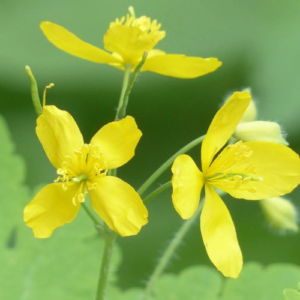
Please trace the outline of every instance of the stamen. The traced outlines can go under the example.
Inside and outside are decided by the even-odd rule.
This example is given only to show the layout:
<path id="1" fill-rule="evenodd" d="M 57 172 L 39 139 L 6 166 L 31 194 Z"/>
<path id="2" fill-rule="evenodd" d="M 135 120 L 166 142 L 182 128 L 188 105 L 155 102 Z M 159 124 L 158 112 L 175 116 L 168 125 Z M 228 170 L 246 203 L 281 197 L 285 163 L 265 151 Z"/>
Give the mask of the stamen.
<path id="1" fill-rule="evenodd" d="M 136 17 L 134 9 L 131 5 L 128 9 L 129 12 L 132 18 L 133 16 L 134 20 Z"/>
<path id="2" fill-rule="evenodd" d="M 129 10 L 129 14 L 126 15 L 126 19 L 124 16 L 120 20 L 118 17 L 115 21 L 110 23 L 110 28 L 117 26 L 136 27 L 148 34 L 152 37 L 158 40 L 160 40 L 165 37 L 165 32 L 163 31 L 159 31 L 161 27 L 161 24 L 156 21 L 158 20 L 155 20 L 151 21 L 151 19 L 145 16 L 144 16 L 137 18 L 136 17 L 134 9 L 131 5 L 128 10 Z"/>
<path id="3" fill-rule="evenodd" d="M 88 190 L 91 190 L 96 188 L 97 183 L 92 183 L 92 184 L 88 182 L 87 184 L 88 186 Z"/>
<path id="4" fill-rule="evenodd" d="M 234 190 L 236 189 L 245 190 L 251 193 L 255 193 L 256 189 L 251 186 L 253 185 L 248 183 L 253 182 L 262 182 L 264 177 L 257 176 L 256 171 L 256 166 L 248 159 L 252 156 L 253 152 L 248 146 L 244 144 L 241 141 L 235 144 L 227 146 L 215 160 L 212 164 L 209 170 L 209 173 L 205 180 L 209 181 L 213 185 L 221 188 L 226 186 L 227 189 Z"/>
<path id="5" fill-rule="evenodd" d="M 62 189 L 65 191 L 66 191 L 68 187 L 67 183 L 63 183 L 62 185 Z"/>

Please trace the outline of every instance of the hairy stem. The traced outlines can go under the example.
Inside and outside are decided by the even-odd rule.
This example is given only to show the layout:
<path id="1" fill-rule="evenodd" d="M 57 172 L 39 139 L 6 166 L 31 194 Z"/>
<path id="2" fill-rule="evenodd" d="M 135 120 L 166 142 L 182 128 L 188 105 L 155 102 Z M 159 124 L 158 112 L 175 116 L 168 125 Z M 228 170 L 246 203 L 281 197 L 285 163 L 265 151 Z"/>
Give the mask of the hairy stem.
<path id="1" fill-rule="evenodd" d="M 144 204 L 146 204 L 150 202 L 150 201 L 161 193 L 169 187 L 171 187 L 172 184 L 171 181 L 169 181 L 162 185 L 151 193 L 143 200 Z"/>
<path id="2" fill-rule="evenodd" d="M 184 222 L 177 232 L 164 252 L 153 272 L 146 286 L 143 294 L 141 300 L 146 300 L 150 295 L 153 290 L 155 283 L 157 280 L 161 275 L 165 269 L 170 260 L 186 234 L 193 224 L 196 219 L 199 219 L 199 217 L 201 210 L 202 210 L 204 201 L 201 201 L 199 207 L 193 217 L 188 220 Z"/>
<path id="3" fill-rule="evenodd" d="M 149 52 L 145 51 L 140 62 L 136 67 L 131 76 L 123 97 L 122 104 L 119 110 L 118 111 L 116 118 L 118 120 L 123 119 L 126 115 L 126 111 L 129 99 L 129 96 L 136 80 L 138 75 L 139 75 L 144 64 L 146 60 L 148 53 Z"/>
<path id="4" fill-rule="evenodd" d="M 117 236 L 118 235 L 110 230 L 107 234 L 105 238 L 105 246 L 102 261 L 99 278 L 97 291 L 96 300 L 104 300 L 105 298 L 105 293 L 108 281 L 110 268 L 112 257 L 114 244 Z"/>
<path id="5" fill-rule="evenodd" d="M 185 153 L 202 142 L 205 136 L 205 135 L 202 136 L 194 140 L 179 150 L 164 163 L 147 179 L 137 191 L 141 196 L 158 177 L 166 170 L 170 167 L 176 158 L 178 156 Z"/>
<path id="6" fill-rule="evenodd" d="M 116 120 L 118 120 L 118 117 L 123 106 L 124 99 L 125 93 L 127 89 L 130 77 L 130 74 L 132 67 L 131 65 L 125 65 L 125 67 L 123 81 L 120 97 L 116 114 L 115 119 Z"/>

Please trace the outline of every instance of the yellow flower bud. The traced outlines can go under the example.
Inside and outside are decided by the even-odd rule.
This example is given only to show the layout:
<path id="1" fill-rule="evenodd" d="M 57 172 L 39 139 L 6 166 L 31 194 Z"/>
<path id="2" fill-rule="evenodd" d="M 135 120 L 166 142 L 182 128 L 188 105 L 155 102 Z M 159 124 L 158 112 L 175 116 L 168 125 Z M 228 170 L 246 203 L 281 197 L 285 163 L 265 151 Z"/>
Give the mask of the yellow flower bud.
<path id="1" fill-rule="evenodd" d="M 288 142 L 284 139 L 281 128 L 279 124 L 275 122 L 263 121 L 254 121 L 252 122 L 240 123 L 237 127 L 233 135 L 237 140 L 241 140 L 245 142 L 254 141 L 258 141 L 271 142 L 286 145 L 287 147 Z"/>
<path id="2" fill-rule="evenodd" d="M 292 203 L 286 199 L 282 197 L 274 197 L 276 198 L 271 198 L 260 201 L 260 204 L 265 217 L 271 226 L 277 229 L 286 230 L 290 230 L 296 232 L 299 230 L 297 222 L 297 214 L 296 209 Z"/>
<path id="3" fill-rule="evenodd" d="M 254 102 L 252 98 L 251 101 L 241 120 L 240 123 L 249 122 L 255 121 L 257 116 L 257 110 L 255 102 Z M 249 92 L 252 97 L 251 91 L 251 88 L 247 88 L 242 91 L 244 91 Z"/>

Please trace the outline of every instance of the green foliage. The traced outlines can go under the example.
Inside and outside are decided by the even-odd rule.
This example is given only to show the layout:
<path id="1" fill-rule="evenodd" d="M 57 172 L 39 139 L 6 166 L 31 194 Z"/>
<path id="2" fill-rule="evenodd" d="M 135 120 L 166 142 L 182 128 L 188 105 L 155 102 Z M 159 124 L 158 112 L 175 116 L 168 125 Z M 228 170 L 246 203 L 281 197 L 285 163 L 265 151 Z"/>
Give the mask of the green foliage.
<path id="1" fill-rule="evenodd" d="M 283 292 L 283 293 L 285 300 L 300 300 L 300 292 L 293 289 L 285 289 Z M 298 290 L 300 290 L 300 282 L 298 285 Z"/>
<path id="2" fill-rule="evenodd" d="M 221 275 L 212 268 L 206 267 L 200 267 L 191 267 L 183 271 L 177 276 L 173 275 L 165 275 L 161 277 L 157 284 L 155 293 L 157 294 L 157 300 L 182 300 L 180 299 L 193 300 L 203 299 L 210 300 L 216 300 L 220 289 L 221 289 L 222 279 Z"/>
<path id="3" fill-rule="evenodd" d="M 240 277 L 236 280 L 232 279 L 226 279 L 223 293 L 222 300 L 263 300 L 267 299 L 278 300 L 282 300 L 282 292 L 285 287 L 293 287 L 300 277 L 300 268 L 289 264 L 274 264 L 265 268 L 260 265 L 255 263 L 245 265 Z"/>
<path id="4" fill-rule="evenodd" d="M 31 229 L 27 228 L 23 221 L 23 210 L 25 206 L 31 199 L 30 191 L 23 183 L 25 176 L 25 168 L 23 160 L 18 156 L 14 154 L 14 147 L 12 143 L 4 120 L 0 117 L 0 197 L 1 201 L 0 220 L 0 236 L 1 240 L 0 247 L 0 280 L 1 284 L 0 299 L 45 300 L 62 299 L 66 300 L 93 299 L 95 295 L 103 249 L 103 240 L 97 236 L 90 220 L 84 214 L 82 210 L 75 221 L 57 230 L 51 238 L 43 240 L 34 238 Z M 120 261 L 120 250 L 116 247 L 114 253 L 112 268 L 116 269 Z M 115 279 L 111 277 L 111 281 Z"/>
<path id="5" fill-rule="evenodd" d="M 289 264 L 274 264 L 266 268 L 256 263 L 249 263 L 244 266 L 242 273 L 238 279 L 225 279 L 215 268 L 200 266 L 192 267 L 188 268 L 177 275 L 166 274 L 161 277 L 156 284 L 156 288 L 152 299 L 147 300 L 197 300 L 201 299 L 210 300 L 282 300 L 282 291 L 286 286 L 293 287 L 295 282 L 300 279 L 300 268 Z M 114 289 L 115 294 L 108 299 L 116 300 L 139 300 L 142 294 L 142 289 L 133 289 L 122 293 L 117 293 Z M 294 290 L 288 289 L 283 292 L 287 300 L 300 300 L 300 293 Z"/>

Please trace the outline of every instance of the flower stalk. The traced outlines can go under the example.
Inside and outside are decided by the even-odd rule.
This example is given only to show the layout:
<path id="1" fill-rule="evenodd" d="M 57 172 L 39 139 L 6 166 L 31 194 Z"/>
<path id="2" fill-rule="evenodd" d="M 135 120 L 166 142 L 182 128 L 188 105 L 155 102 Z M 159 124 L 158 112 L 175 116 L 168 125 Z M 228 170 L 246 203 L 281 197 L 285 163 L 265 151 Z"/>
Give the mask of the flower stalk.
<path id="1" fill-rule="evenodd" d="M 120 99 L 121 107 L 119 108 L 117 113 L 116 120 L 118 120 L 123 119 L 126 115 L 126 111 L 129 99 L 129 96 L 136 80 L 141 71 L 144 64 L 147 58 L 149 52 L 145 51 L 140 62 L 135 69 L 130 78 L 129 83 L 128 83 L 125 91 L 123 95 L 121 92 L 121 95 L 122 99 Z M 127 70 L 128 69 L 125 69 L 125 74 Z M 127 75 L 124 75 L 124 79 L 125 77 Z M 122 91 L 123 93 L 123 88 Z"/>
<path id="2" fill-rule="evenodd" d="M 95 215 L 85 202 L 81 203 L 81 204 L 87 214 L 93 222 L 96 229 L 101 235 L 104 235 L 104 227 L 102 223 L 100 221 Z"/>
<path id="3" fill-rule="evenodd" d="M 187 152 L 193 148 L 194 147 L 200 144 L 203 140 L 205 136 L 206 135 L 203 135 L 194 140 L 188 144 L 186 145 L 178 151 L 166 161 L 147 179 L 137 191 L 140 195 L 142 195 L 162 173 L 168 169 L 172 164 L 176 158 L 178 156 Z"/>
<path id="4" fill-rule="evenodd" d="M 108 281 L 113 251 L 114 244 L 117 236 L 117 234 L 109 229 L 106 225 L 105 228 L 105 232 L 107 233 L 105 236 L 105 246 L 102 261 L 99 278 L 97 291 L 96 300 L 104 300 L 105 298 L 105 293 Z"/>
<path id="5" fill-rule="evenodd" d="M 199 206 L 196 212 L 193 217 L 184 222 L 177 232 L 164 252 L 153 272 L 146 286 L 143 294 L 140 300 L 147 300 L 149 296 L 150 296 L 152 292 L 156 282 L 162 274 L 168 264 L 170 260 L 181 243 L 186 234 L 189 230 L 193 224 L 196 219 L 198 219 L 200 214 L 202 210 L 204 201 L 201 201 Z"/>
<path id="6" fill-rule="evenodd" d="M 124 75 L 123 80 L 121 92 L 120 97 L 116 114 L 115 119 L 115 120 L 119 120 L 119 118 L 120 110 L 122 109 L 124 100 L 125 93 L 127 89 L 130 77 L 130 74 L 132 67 L 131 65 L 125 65 Z"/>
<path id="7" fill-rule="evenodd" d="M 151 193 L 143 200 L 144 204 L 146 204 L 150 202 L 150 201 L 161 193 L 172 185 L 171 181 L 167 182 L 159 187 Z"/>

